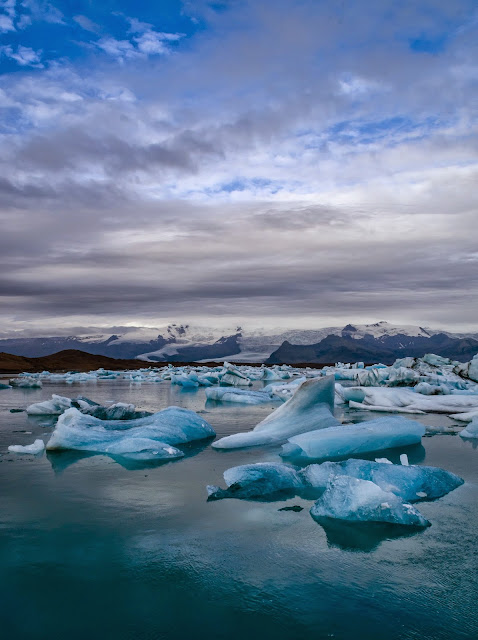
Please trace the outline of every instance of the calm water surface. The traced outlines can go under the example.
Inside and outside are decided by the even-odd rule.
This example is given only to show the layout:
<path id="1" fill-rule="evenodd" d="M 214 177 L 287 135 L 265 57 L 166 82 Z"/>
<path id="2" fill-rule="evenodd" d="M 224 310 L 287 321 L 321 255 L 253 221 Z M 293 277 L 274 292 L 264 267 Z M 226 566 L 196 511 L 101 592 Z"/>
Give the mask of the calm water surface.
<path id="1" fill-rule="evenodd" d="M 29 419 L 25 413 L 12 414 L 9 410 L 48 398 L 54 393 L 71 397 L 81 393 L 99 402 L 118 401 L 135 403 L 139 409 L 155 411 L 173 404 L 202 412 L 220 436 L 252 428 L 276 406 L 205 406 L 204 390 L 187 391 L 169 384 L 131 384 L 125 380 L 80 384 L 47 384 L 40 390 L 0 390 L 0 627 L 4 639 L 77 639 L 122 638 L 143 640 L 203 638 L 254 639 L 336 638 L 341 639 L 476 639 L 478 635 L 477 581 L 478 481 L 478 448 L 456 436 L 435 436 L 408 450 L 411 462 L 441 466 L 462 476 L 467 484 L 434 503 L 421 503 L 419 509 L 433 524 L 428 530 L 406 537 L 395 538 L 346 528 L 325 531 L 307 513 L 312 503 L 298 498 L 280 502 L 206 501 L 206 484 L 223 484 L 222 473 L 229 466 L 266 460 L 277 461 L 279 447 L 225 452 L 213 451 L 208 443 L 186 449 L 187 458 L 158 466 L 125 466 L 103 455 L 50 454 L 37 458 L 7 453 L 8 444 L 29 444 L 37 437 L 47 438 L 53 427 L 47 419 Z M 427 424 L 452 424 L 446 416 L 422 416 Z M 377 416 L 353 411 L 344 417 L 355 422 Z M 279 507 L 296 504 L 305 507 L 301 513 L 278 511 Z"/>

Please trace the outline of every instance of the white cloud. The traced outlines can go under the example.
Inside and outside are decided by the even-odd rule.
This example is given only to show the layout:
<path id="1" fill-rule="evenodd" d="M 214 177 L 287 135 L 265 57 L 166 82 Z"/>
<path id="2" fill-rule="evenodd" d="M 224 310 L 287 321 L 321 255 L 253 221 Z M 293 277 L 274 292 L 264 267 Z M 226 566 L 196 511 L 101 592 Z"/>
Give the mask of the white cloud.
<path id="1" fill-rule="evenodd" d="M 31 48 L 20 45 L 15 49 L 12 46 L 8 45 L 0 47 L 0 53 L 7 57 L 16 61 L 21 66 L 28 66 L 38 68 L 43 68 L 44 65 L 41 62 L 42 51 L 40 50 L 36 51 Z"/>
<path id="2" fill-rule="evenodd" d="M 94 33 L 98 33 L 101 29 L 101 27 L 86 16 L 82 15 L 77 15 L 72 18 L 78 24 L 85 30 Z"/>

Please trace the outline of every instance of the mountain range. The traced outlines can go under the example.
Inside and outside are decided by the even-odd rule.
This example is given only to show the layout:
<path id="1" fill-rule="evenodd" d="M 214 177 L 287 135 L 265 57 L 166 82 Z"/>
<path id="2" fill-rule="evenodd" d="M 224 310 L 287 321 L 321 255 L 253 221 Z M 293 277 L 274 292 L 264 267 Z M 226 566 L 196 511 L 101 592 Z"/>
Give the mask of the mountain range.
<path id="1" fill-rule="evenodd" d="M 348 324 L 343 327 L 330 327 L 313 330 L 270 330 L 262 329 L 250 330 L 237 326 L 230 329 L 213 329 L 183 324 L 173 324 L 157 329 L 130 327 L 120 333 L 77 336 L 64 336 L 0 339 L 0 350 L 15 355 L 29 357 L 42 357 L 67 349 L 79 350 L 91 354 L 123 359 L 138 359 L 148 362 L 185 362 L 215 360 L 228 360 L 233 362 L 300 363 L 332 363 L 338 361 L 358 361 L 392 363 L 397 357 L 410 356 L 420 356 L 430 352 L 462 361 L 469 360 L 478 350 L 478 333 L 462 334 L 410 325 L 394 325 L 383 321 L 373 324 Z"/>

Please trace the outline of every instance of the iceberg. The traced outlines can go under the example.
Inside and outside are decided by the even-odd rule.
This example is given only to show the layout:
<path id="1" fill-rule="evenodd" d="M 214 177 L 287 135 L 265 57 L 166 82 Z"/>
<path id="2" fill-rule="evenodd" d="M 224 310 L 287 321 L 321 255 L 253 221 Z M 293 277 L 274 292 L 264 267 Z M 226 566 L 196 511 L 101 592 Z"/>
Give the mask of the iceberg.
<path id="1" fill-rule="evenodd" d="M 412 465 L 403 465 L 393 464 L 389 461 L 380 462 L 357 459 L 350 459 L 342 462 L 325 462 L 321 464 L 313 464 L 306 467 L 299 472 L 305 486 L 325 489 L 330 478 L 337 476 L 346 476 L 373 482 L 383 490 L 392 493 L 409 502 L 415 502 L 421 500 L 432 500 L 442 497 L 463 484 L 463 479 L 448 471 L 435 467 Z"/>
<path id="2" fill-rule="evenodd" d="M 468 439 L 474 439 L 478 438 L 478 417 L 475 417 L 467 426 L 466 428 L 461 431 L 459 435 L 463 438 Z"/>
<path id="3" fill-rule="evenodd" d="M 310 511 L 311 516 L 319 522 L 323 519 L 336 519 L 351 522 L 377 522 L 423 528 L 431 525 L 417 509 L 393 493 L 385 491 L 371 481 L 344 476 L 336 476 L 330 480 L 324 493 L 315 503 Z"/>
<path id="4" fill-rule="evenodd" d="M 170 407 L 147 417 L 128 421 L 114 420 L 102 420 L 82 413 L 75 408 L 71 408 L 61 415 L 46 447 L 49 451 L 70 449 L 140 457 L 140 459 L 161 459 L 182 457 L 183 453 L 172 446 L 213 437 L 215 433 L 211 426 L 203 419 L 192 411 L 176 407 Z"/>
<path id="5" fill-rule="evenodd" d="M 227 470 L 223 474 L 227 486 L 226 490 L 212 485 L 207 486 L 208 500 L 216 500 L 226 498 L 233 498 L 246 499 L 264 497 L 286 491 L 304 488 L 304 482 L 294 467 L 280 463 L 256 463 L 234 467 Z"/>
<path id="6" fill-rule="evenodd" d="M 454 474 L 436 467 L 394 465 L 388 460 L 372 462 L 367 460 L 351 459 L 341 462 L 325 462 L 321 464 L 312 464 L 302 469 L 282 463 L 262 463 L 248 464 L 230 468 L 223 473 L 227 488 L 225 489 L 215 486 L 208 486 L 208 500 L 228 498 L 248 499 L 255 498 L 269 498 L 281 492 L 305 493 L 309 496 L 325 490 L 330 479 L 340 475 L 373 482 L 384 491 L 391 492 L 407 502 L 416 502 L 422 500 L 433 500 L 441 497 L 463 484 L 463 480 Z"/>
<path id="7" fill-rule="evenodd" d="M 38 379 L 31 377 L 19 377 L 17 378 L 13 378 L 9 380 L 9 386 L 16 388 L 42 388 L 42 382 Z"/>
<path id="8" fill-rule="evenodd" d="M 263 391 L 258 391 L 248 390 L 226 387 L 208 387 L 205 392 L 207 399 L 212 401 L 221 402 L 243 404 L 254 405 L 263 404 L 272 400 L 271 395 Z"/>
<path id="9" fill-rule="evenodd" d="M 333 376 L 308 380 L 297 389 L 293 396 L 261 422 L 252 431 L 226 436 L 211 445 L 217 449 L 225 449 L 265 445 L 282 443 L 292 436 L 316 429 L 320 429 L 340 424 L 333 416 L 335 386 Z"/>
<path id="10" fill-rule="evenodd" d="M 333 426 L 293 436 L 282 448 L 281 456 L 297 460 L 316 460 L 343 457 L 420 443 L 422 437 L 425 433 L 425 428 L 421 423 L 401 417 L 394 416 L 381 418 L 361 423 Z"/>
<path id="11" fill-rule="evenodd" d="M 237 368 L 228 363 L 225 362 L 223 371 L 220 374 L 220 384 L 224 385 L 233 386 L 252 386 L 252 381 L 246 376 Z"/>
<path id="12" fill-rule="evenodd" d="M 43 452 L 45 448 L 44 442 L 40 439 L 36 439 L 33 444 L 27 445 L 11 445 L 8 447 L 8 451 L 16 453 L 20 453 L 37 455 Z"/>
<path id="13" fill-rule="evenodd" d="M 26 410 L 27 414 L 32 415 L 60 415 L 69 408 L 71 407 L 72 401 L 70 398 L 53 394 L 51 400 L 35 403 L 28 406 Z"/>
<path id="14" fill-rule="evenodd" d="M 424 395 L 411 389 L 372 387 L 363 388 L 366 397 L 361 401 L 350 400 L 349 404 L 350 408 L 387 412 L 423 413 L 427 412 L 438 413 L 460 413 L 472 409 L 478 409 L 478 394 L 456 395 Z"/>

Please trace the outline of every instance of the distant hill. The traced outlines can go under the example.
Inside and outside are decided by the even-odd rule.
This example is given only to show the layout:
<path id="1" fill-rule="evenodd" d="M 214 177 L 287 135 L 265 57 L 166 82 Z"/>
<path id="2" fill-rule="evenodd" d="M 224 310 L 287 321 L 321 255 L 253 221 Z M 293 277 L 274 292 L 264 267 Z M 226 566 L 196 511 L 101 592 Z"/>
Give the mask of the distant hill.
<path id="1" fill-rule="evenodd" d="M 31 358 L 0 352 L 0 373 L 40 372 L 45 370 L 50 371 L 79 371 L 83 372 L 103 368 L 111 370 L 138 369 L 145 366 L 145 363 L 137 360 L 133 360 L 115 359 L 99 355 L 94 355 L 78 350 L 64 350 L 48 356 Z"/>

